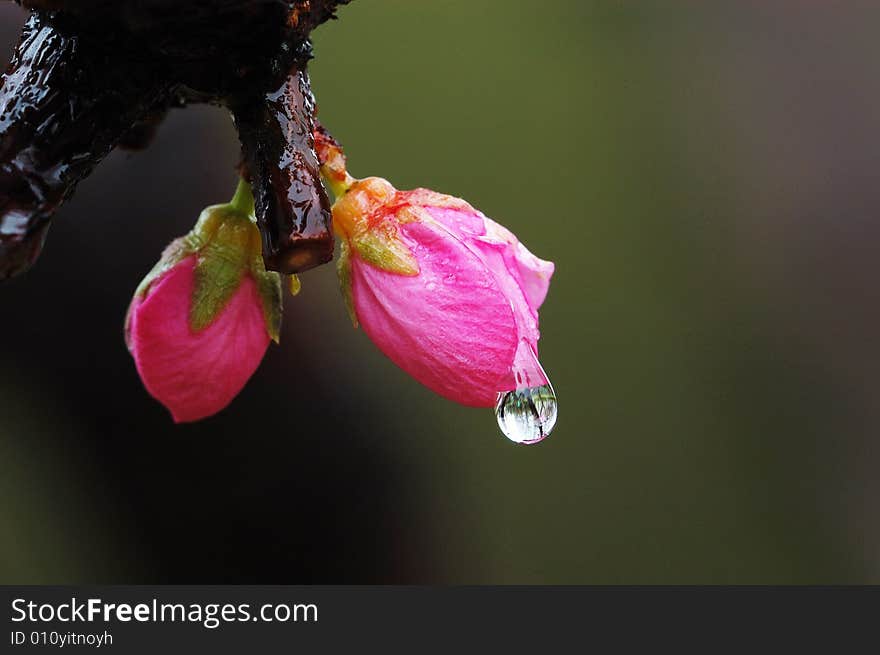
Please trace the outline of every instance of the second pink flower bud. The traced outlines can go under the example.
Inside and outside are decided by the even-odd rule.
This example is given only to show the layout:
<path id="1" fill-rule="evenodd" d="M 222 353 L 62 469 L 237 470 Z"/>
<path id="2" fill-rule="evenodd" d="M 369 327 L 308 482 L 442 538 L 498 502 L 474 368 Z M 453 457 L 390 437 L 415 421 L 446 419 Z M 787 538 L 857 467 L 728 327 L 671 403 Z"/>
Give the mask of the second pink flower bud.
<path id="1" fill-rule="evenodd" d="M 126 319 L 126 341 L 146 389 L 169 410 L 175 422 L 191 422 L 213 415 L 228 405 L 241 390 L 258 366 L 271 340 L 278 342 L 281 318 L 281 288 L 279 274 L 265 271 L 262 260 L 260 236 L 251 216 L 253 203 L 248 185 L 242 181 L 233 203 L 207 207 L 190 234 L 172 242 L 136 291 Z"/>

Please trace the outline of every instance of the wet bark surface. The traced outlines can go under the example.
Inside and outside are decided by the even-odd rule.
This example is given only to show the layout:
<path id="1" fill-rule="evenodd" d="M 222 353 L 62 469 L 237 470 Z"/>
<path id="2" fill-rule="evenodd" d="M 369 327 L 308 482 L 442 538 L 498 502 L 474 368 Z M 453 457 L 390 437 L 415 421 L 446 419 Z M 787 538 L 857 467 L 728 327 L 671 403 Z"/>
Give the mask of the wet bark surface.
<path id="1" fill-rule="evenodd" d="M 296 272 L 332 260 L 333 242 L 329 222 L 329 202 L 321 182 L 313 135 L 314 127 L 314 104 L 304 63 L 296 62 L 278 88 L 255 92 L 257 97 L 249 98 L 232 109 L 243 146 L 244 163 L 251 176 L 258 223 L 262 233 L 264 258 L 268 267 L 285 272 Z"/>
<path id="2" fill-rule="evenodd" d="M 330 260 L 333 248 L 327 196 L 319 177 L 312 133 L 314 104 L 305 67 L 312 53 L 308 35 L 346 1 L 208 0 L 21 0 L 20 4 L 32 9 L 18 48 L 0 84 L 0 280 L 25 271 L 38 256 L 53 214 L 86 175 L 115 147 L 143 148 L 169 108 L 202 101 L 229 107 L 234 114 L 242 142 L 243 173 L 252 181 L 267 268 L 288 273 L 299 272 Z"/>

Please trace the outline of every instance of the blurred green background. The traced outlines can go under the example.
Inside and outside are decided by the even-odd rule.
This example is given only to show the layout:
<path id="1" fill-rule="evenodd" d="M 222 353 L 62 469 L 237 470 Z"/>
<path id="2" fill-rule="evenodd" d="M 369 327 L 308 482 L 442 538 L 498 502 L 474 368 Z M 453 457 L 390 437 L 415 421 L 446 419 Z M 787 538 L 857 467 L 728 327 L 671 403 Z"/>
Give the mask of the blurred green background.
<path id="1" fill-rule="evenodd" d="M 559 396 L 560 418 L 554 435 L 535 447 L 514 446 L 499 433 L 491 411 L 462 408 L 435 396 L 394 367 L 347 320 L 331 266 L 303 275 L 303 294 L 287 303 L 283 346 L 272 349 L 244 394 L 225 413 L 198 426 L 176 427 L 141 388 L 122 342 L 121 325 L 129 296 L 169 239 L 188 230 L 201 207 L 232 195 L 238 146 L 229 118 L 217 108 L 174 111 L 147 153 L 112 155 L 60 213 L 35 271 L 1 287 L 4 355 L 0 362 L 0 582 L 785 583 L 880 582 L 880 448 L 880 344 L 878 153 L 880 149 L 880 64 L 876 35 L 879 8 L 808 3 L 711 3 L 356 0 L 316 33 L 312 80 L 322 120 L 345 146 L 352 174 L 385 176 L 400 188 L 425 186 L 463 197 L 515 232 L 533 252 L 558 266 L 541 318 L 541 358 Z M 24 14 L 11 5 L 0 7 L 4 50 L 10 53 Z"/>

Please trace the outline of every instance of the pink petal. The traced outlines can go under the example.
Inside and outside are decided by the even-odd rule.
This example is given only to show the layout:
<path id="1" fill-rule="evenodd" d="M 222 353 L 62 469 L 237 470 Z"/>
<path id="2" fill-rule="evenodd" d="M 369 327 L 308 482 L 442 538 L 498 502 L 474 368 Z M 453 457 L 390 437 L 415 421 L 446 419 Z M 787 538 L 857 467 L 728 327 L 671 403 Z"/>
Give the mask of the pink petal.
<path id="1" fill-rule="evenodd" d="M 463 240 L 478 251 L 499 250 L 503 257 L 507 274 L 514 276 L 521 288 L 531 309 L 536 313 L 546 297 L 554 268 L 554 264 L 536 257 L 506 228 L 474 209 L 469 210 L 427 206 L 426 208 L 433 218 L 449 230 L 451 234 Z M 496 274 L 505 275 L 504 271 L 498 270 Z"/>
<path id="2" fill-rule="evenodd" d="M 419 263 L 420 275 L 404 276 L 384 271 L 363 262 L 356 254 L 352 256 L 352 291 L 356 313 L 363 328 L 384 354 L 410 375 L 440 395 L 465 405 L 486 407 L 493 406 L 501 386 L 509 375 L 518 342 L 518 331 L 511 305 L 492 273 L 481 259 L 459 240 L 450 238 L 445 230 L 429 223 L 414 222 L 401 225 L 401 237 L 411 247 Z"/>
<path id="3" fill-rule="evenodd" d="M 531 253 L 508 229 L 487 217 L 483 216 L 486 227 L 485 235 L 481 242 L 489 244 L 498 244 L 503 246 L 504 256 L 509 272 L 517 278 L 532 309 L 536 312 L 545 299 L 549 289 L 550 280 L 555 270 L 555 265 L 551 262 L 540 259 Z"/>
<path id="4" fill-rule="evenodd" d="M 443 207 L 426 207 L 431 216 L 447 230 L 451 238 L 459 238 L 480 258 L 493 274 L 498 285 L 509 301 L 515 316 L 520 341 L 510 371 L 498 385 L 498 391 L 509 391 L 520 387 L 527 382 L 527 386 L 539 386 L 547 383 L 546 376 L 536 358 L 540 334 L 538 326 L 538 309 L 546 296 L 554 269 L 553 263 L 541 260 L 528 251 L 509 230 L 475 210 L 452 209 Z"/>
<path id="5" fill-rule="evenodd" d="M 516 239 L 512 233 L 475 210 L 471 212 L 443 208 L 427 207 L 428 213 L 448 231 L 450 238 L 461 238 L 468 248 L 480 258 L 493 274 L 501 290 L 509 301 L 515 315 L 520 337 L 525 340 L 537 351 L 537 342 L 539 338 L 537 306 L 533 305 L 530 298 L 542 290 L 535 288 L 536 273 L 527 268 L 523 276 L 523 269 L 517 256 L 520 249 L 537 261 Z M 549 265 L 552 273 L 552 263 L 542 262 Z M 545 282 L 549 286 L 549 274 Z M 483 231 L 477 232 L 478 225 Z M 543 290 L 546 295 L 546 285 Z"/>
<path id="6" fill-rule="evenodd" d="M 434 219 L 441 223 L 455 235 L 464 240 L 485 235 L 486 231 L 485 216 L 477 210 L 473 209 L 471 211 L 441 207 L 425 206 Z"/>
<path id="7" fill-rule="evenodd" d="M 194 284 L 194 271 L 196 260 L 193 255 L 182 261 L 152 285 L 145 299 L 136 298 L 130 311 L 129 344 L 138 371 L 147 390 L 170 411 L 175 422 L 191 422 L 210 416 L 225 408 L 240 391 L 259 365 L 270 341 L 256 284 L 250 276 L 246 275 L 239 288 L 214 321 L 207 328 L 195 333 L 190 327 L 189 314 Z"/>

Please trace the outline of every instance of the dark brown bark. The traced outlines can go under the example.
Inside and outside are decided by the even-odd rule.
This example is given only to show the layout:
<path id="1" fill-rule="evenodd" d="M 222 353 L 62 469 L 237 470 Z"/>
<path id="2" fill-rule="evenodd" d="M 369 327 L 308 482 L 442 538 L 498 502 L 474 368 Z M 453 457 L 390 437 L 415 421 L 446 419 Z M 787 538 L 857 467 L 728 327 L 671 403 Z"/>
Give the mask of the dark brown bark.
<path id="1" fill-rule="evenodd" d="M 95 165 L 116 145 L 132 148 L 144 147 L 169 106 L 203 101 L 231 107 L 241 134 L 244 161 L 254 188 L 267 268 L 289 273 L 305 270 L 331 259 L 333 246 L 327 197 L 317 173 L 318 166 L 311 134 L 314 108 L 305 67 L 310 54 L 309 33 L 348 0 L 301 0 L 293 3 L 271 0 L 20 0 L 20 4 L 34 9 L 13 60 L 0 83 L 0 280 L 26 270 L 37 256 L 54 212 Z"/>
<path id="2" fill-rule="evenodd" d="M 82 40 L 59 20 L 51 21 L 39 14 L 33 14 L 25 26 L 21 43 L 0 87 L 0 280 L 28 268 L 38 254 L 52 215 L 73 190 L 79 180 L 88 175 L 138 119 L 166 98 L 165 84 L 143 68 L 130 66 L 124 70 L 102 64 L 114 55 L 94 43 Z"/>
<path id="3" fill-rule="evenodd" d="M 329 202 L 321 180 L 313 136 L 314 126 L 314 103 L 304 61 L 294 63 L 280 86 L 271 85 L 266 89 L 254 88 L 252 97 L 239 97 L 240 103 L 232 108 L 243 148 L 244 162 L 251 179 L 255 201 L 257 218 L 263 237 L 263 254 L 267 267 L 286 273 L 295 273 L 332 260 L 333 240 L 329 219 Z"/>

